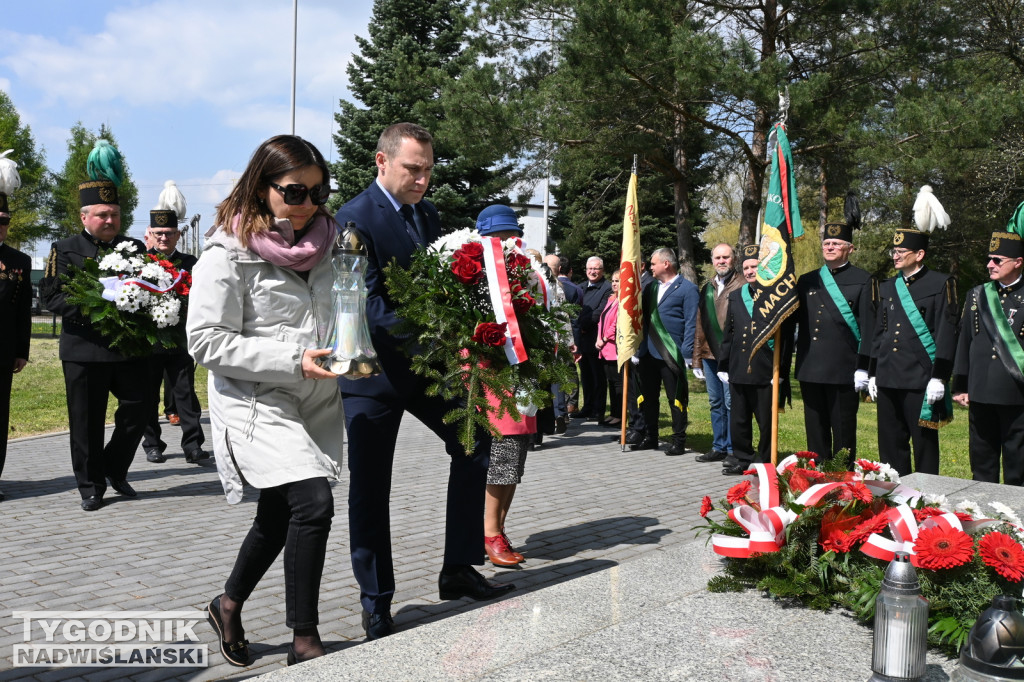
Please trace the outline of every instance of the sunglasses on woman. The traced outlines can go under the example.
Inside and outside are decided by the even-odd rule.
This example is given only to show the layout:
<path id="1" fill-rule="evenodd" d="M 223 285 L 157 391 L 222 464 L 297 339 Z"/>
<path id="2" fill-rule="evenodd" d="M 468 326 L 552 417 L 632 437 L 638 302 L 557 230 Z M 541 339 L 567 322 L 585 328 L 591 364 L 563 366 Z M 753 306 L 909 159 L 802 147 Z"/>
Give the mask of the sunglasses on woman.
<path id="1" fill-rule="evenodd" d="M 308 195 L 311 201 L 315 205 L 322 205 L 326 203 L 332 190 L 329 185 L 323 184 L 319 184 L 309 188 L 301 184 L 290 184 L 286 186 L 282 186 L 272 182 L 268 182 L 270 186 L 281 193 L 285 204 L 290 205 L 302 205 L 305 201 Z"/>

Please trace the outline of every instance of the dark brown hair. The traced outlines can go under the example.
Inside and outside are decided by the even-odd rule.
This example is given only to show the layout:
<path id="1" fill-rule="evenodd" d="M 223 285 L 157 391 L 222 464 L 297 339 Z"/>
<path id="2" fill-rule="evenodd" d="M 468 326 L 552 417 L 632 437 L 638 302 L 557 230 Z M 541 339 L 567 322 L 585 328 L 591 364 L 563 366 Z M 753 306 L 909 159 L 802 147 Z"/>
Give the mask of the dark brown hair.
<path id="1" fill-rule="evenodd" d="M 423 144 L 433 144 L 432 136 L 425 128 L 413 123 L 404 122 L 391 125 L 383 131 L 377 143 L 376 152 L 382 152 L 391 159 L 398 154 L 402 139 L 407 138 L 415 140 Z"/>
<path id="2" fill-rule="evenodd" d="M 216 223 L 225 231 L 230 233 L 232 220 L 236 214 L 240 216 L 239 225 L 235 235 L 243 246 L 248 246 L 248 240 L 251 235 L 268 230 L 273 216 L 265 201 L 261 198 L 260 193 L 268 188 L 270 183 L 293 171 L 309 166 L 320 167 L 324 183 L 330 183 L 330 175 L 324 158 L 317 148 L 300 137 L 292 135 L 278 135 L 267 140 L 258 147 L 228 197 L 216 207 Z M 317 206 L 317 213 L 330 217 L 324 206 Z"/>

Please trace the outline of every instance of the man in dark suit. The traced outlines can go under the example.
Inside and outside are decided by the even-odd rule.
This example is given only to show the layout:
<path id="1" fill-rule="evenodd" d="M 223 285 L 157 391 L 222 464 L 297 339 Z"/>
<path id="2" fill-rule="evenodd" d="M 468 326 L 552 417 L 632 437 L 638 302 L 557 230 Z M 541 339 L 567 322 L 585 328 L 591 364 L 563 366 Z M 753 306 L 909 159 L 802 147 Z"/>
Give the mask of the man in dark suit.
<path id="1" fill-rule="evenodd" d="M 699 293 L 695 285 L 678 274 L 678 261 L 672 249 L 663 248 L 652 252 L 650 269 L 654 279 L 643 291 L 643 338 L 638 350 L 640 379 L 643 393 L 642 407 L 647 431 L 643 440 L 630 446 L 631 450 L 657 449 L 659 428 L 659 392 L 663 384 L 672 419 L 672 441 L 665 455 L 678 456 L 686 451 L 688 388 L 686 370 L 691 367 Z"/>
<path id="2" fill-rule="evenodd" d="M 582 306 L 583 291 L 572 280 L 572 267 L 569 259 L 564 256 L 558 256 L 559 270 L 558 280 L 562 288 L 567 303 Z M 560 394 L 565 408 L 566 418 L 578 410 L 579 400 L 579 389 L 578 364 L 573 369 L 577 380 L 570 386 L 560 386 Z M 573 336 L 573 346 L 572 350 L 574 357 L 578 357 L 579 339 L 579 315 L 574 315 L 571 320 L 571 324 Z"/>
<path id="3" fill-rule="evenodd" d="M 856 457 L 857 414 L 860 401 L 858 391 L 866 389 L 877 297 L 877 281 L 867 272 L 850 264 L 849 257 L 853 250 L 853 227 L 846 223 L 825 224 L 822 246 L 824 264 L 820 270 L 809 272 L 800 277 L 797 286 L 800 305 L 796 315 L 799 323 L 796 356 L 796 377 L 800 382 L 803 400 L 807 449 L 829 460 L 841 449 L 848 450 L 847 464 L 851 466 Z"/>
<path id="4" fill-rule="evenodd" d="M 3 437 L 0 443 L 0 477 L 5 464 L 9 429 L 10 398 L 14 374 L 19 373 L 28 362 L 31 330 L 31 310 L 32 290 L 30 278 L 31 270 L 31 257 L 5 244 L 10 224 L 10 216 L 7 193 L 0 187 L 0 316 L 5 328 L 0 335 L 0 427 L 3 431 Z M 0 502 L 6 498 L 0 490 Z"/>
<path id="5" fill-rule="evenodd" d="M 720 353 L 718 378 L 729 388 L 731 398 L 730 421 L 733 454 L 722 460 L 722 475 L 741 475 L 755 460 L 753 445 L 753 420 L 756 419 L 760 435 L 756 462 L 770 462 L 774 355 L 773 341 L 763 344 L 753 356 L 752 309 L 753 304 L 749 285 L 756 280 L 759 248 L 756 243 L 744 247 L 741 259 L 742 273 L 746 283 L 730 294 Z M 780 405 L 789 392 L 788 381 L 793 333 L 791 316 L 782 326 L 780 356 Z"/>
<path id="6" fill-rule="evenodd" d="M 210 456 L 202 447 L 205 438 L 200 421 L 201 407 L 194 388 L 195 363 L 187 351 L 184 334 L 175 348 L 156 347 L 149 361 L 150 371 L 151 409 L 142 444 L 149 463 L 164 463 L 166 444 L 162 439 L 158 416 L 160 392 L 166 378 L 182 431 L 181 444 L 187 463 L 199 464 Z M 179 220 L 186 217 L 162 200 L 159 208 L 150 211 L 150 222 L 146 235 L 152 246 L 148 252 L 171 262 L 177 269 L 190 272 L 198 260 L 196 256 L 178 251 L 176 245 L 180 237 Z M 183 196 L 180 209 L 184 213 Z"/>
<path id="7" fill-rule="evenodd" d="M 990 242 L 987 266 L 990 282 L 973 288 L 968 292 L 963 310 L 952 384 L 953 400 L 969 409 L 969 450 L 973 480 L 998 483 L 1000 479 L 1000 459 L 1002 455 L 1003 483 L 1010 485 L 1024 485 L 1024 369 L 1022 341 L 1024 337 L 1024 244 L 1019 233 L 1012 232 L 993 232 Z M 1024 203 L 1017 211 L 1024 232 Z"/>
<path id="8" fill-rule="evenodd" d="M 601 258 L 594 256 L 586 261 L 586 283 L 582 288 L 582 302 L 579 317 L 578 352 L 580 356 L 579 367 L 583 407 L 571 416 L 575 418 L 599 420 L 603 419 L 607 401 L 607 392 L 603 368 L 598 357 L 598 351 L 596 347 L 598 319 L 611 292 L 611 285 L 604 277 L 604 264 Z"/>
<path id="9" fill-rule="evenodd" d="M 348 465 L 350 473 L 349 502 L 350 543 L 354 574 L 360 586 L 364 629 L 369 640 L 392 634 L 394 626 L 389 610 L 395 589 L 390 532 L 389 503 L 394 452 L 401 419 L 407 410 L 443 439 L 451 460 L 448 489 L 444 562 L 438 582 L 441 599 L 492 599 L 514 588 L 489 582 L 471 566 L 483 564 L 483 525 L 484 493 L 490 446 L 490 434 L 480 433 L 472 453 L 467 456 L 459 442 L 455 426 L 442 423 L 450 406 L 439 398 L 426 396 L 427 381 L 413 373 L 401 340 L 390 334 L 398 319 L 385 285 L 384 267 L 391 263 L 408 268 L 413 251 L 441 237 L 439 214 L 430 202 L 423 200 L 434 164 L 430 132 L 412 123 L 398 123 L 386 129 L 379 139 L 375 158 L 378 174 L 375 182 L 341 208 L 335 217 L 342 226 L 350 222 L 368 249 L 366 314 L 373 342 L 384 372 L 374 377 L 355 380 L 339 379 L 343 399 L 349 445 Z"/>
<path id="10" fill-rule="evenodd" d="M 127 358 L 110 348 L 108 340 L 97 332 L 78 307 L 67 302 L 61 277 L 71 266 L 82 267 L 87 259 L 95 259 L 100 249 L 110 249 L 125 241 L 133 242 L 138 254 L 145 253 L 143 242 L 121 235 L 121 215 L 116 185 L 106 180 L 84 182 L 79 188 L 83 229 L 79 235 L 58 241 L 52 245 L 44 277 L 40 282 L 40 299 L 45 308 L 62 316 L 62 329 L 59 341 L 59 353 L 66 383 L 72 462 L 84 511 L 94 511 L 102 507 L 107 479 L 116 491 L 127 497 L 135 497 L 136 493 L 125 478 L 140 442 L 148 417 L 147 359 Z M 109 442 L 103 446 L 108 394 L 113 394 L 118 401 L 113 434 Z"/>
<path id="11" fill-rule="evenodd" d="M 869 393 L 877 402 L 879 460 L 894 467 L 901 476 L 916 472 L 939 474 L 939 447 L 938 428 L 952 420 L 952 408 L 945 386 L 951 377 L 957 342 L 958 305 L 955 283 L 951 276 L 928 269 L 924 262 L 928 246 L 928 234 L 914 229 L 899 229 L 894 233 L 892 256 L 897 275 L 881 284 L 869 372 Z M 911 442 L 915 461 L 911 462 Z"/>

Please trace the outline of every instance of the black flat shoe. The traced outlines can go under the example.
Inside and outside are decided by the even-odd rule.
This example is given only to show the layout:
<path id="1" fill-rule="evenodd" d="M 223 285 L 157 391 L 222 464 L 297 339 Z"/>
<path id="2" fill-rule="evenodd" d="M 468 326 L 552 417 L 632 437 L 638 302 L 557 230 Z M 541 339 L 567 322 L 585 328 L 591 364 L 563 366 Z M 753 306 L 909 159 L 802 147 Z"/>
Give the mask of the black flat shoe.
<path id="1" fill-rule="evenodd" d="M 658 441 L 655 439 L 646 439 L 638 443 L 634 443 L 630 445 L 630 450 L 634 451 L 643 450 L 658 450 Z"/>
<path id="2" fill-rule="evenodd" d="M 237 667 L 247 667 L 250 663 L 249 642 L 245 638 L 229 644 L 224 638 L 224 630 L 220 612 L 220 595 L 208 605 L 208 620 L 217 632 L 220 640 L 220 647 L 222 655 L 228 663 Z"/>
<path id="3" fill-rule="evenodd" d="M 741 464 L 727 466 L 722 468 L 722 475 L 741 475 L 748 469 L 747 465 Z"/>
<path id="4" fill-rule="evenodd" d="M 438 581 L 439 592 L 441 600 L 453 600 L 465 597 L 480 601 L 493 599 L 508 593 L 515 589 L 514 584 L 500 584 L 491 582 L 485 578 L 470 565 L 444 567 Z"/>
<path id="5" fill-rule="evenodd" d="M 84 511 L 91 512 L 100 509 L 103 505 L 103 500 L 101 496 L 90 496 L 90 497 L 83 499 L 81 503 L 81 507 Z"/>
<path id="6" fill-rule="evenodd" d="M 137 497 L 137 493 L 126 480 L 118 480 L 108 479 L 112 488 L 121 495 L 132 498 Z"/>
<path id="7" fill-rule="evenodd" d="M 364 610 L 362 613 L 362 626 L 366 635 L 367 641 L 372 641 L 393 634 L 395 630 L 393 618 L 390 613 L 370 613 Z"/>

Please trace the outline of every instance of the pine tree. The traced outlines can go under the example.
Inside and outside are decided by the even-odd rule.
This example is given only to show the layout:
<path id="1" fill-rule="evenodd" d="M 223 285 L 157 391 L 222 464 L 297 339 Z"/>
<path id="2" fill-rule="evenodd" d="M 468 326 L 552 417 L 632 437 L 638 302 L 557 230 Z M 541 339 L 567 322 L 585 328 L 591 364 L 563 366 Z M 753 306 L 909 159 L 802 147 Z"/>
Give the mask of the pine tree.
<path id="1" fill-rule="evenodd" d="M 68 144 L 68 156 L 60 174 L 56 176 L 51 207 L 51 212 L 58 237 L 72 236 L 82 231 L 78 188 L 79 184 L 89 179 L 87 171 L 87 159 L 97 139 L 106 139 L 117 148 L 117 143 L 111 130 L 104 125 L 100 127 L 98 134 L 94 134 L 78 122 L 71 129 Z M 123 159 L 125 180 L 118 190 L 121 213 L 121 233 L 127 234 L 133 222 L 133 213 L 138 203 L 138 191 L 131 177 L 126 153 L 118 147 Z"/>
<path id="2" fill-rule="evenodd" d="M 42 152 L 37 150 L 30 128 L 22 125 L 20 117 L 12 101 L 6 93 L 0 91 L 0 152 L 12 149 L 12 153 L 8 156 L 18 164 L 21 187 L 8 198 L 11 211 L 11 225 L 7 239 L 8 243 L 18 248 L 27 248 L 32 242 L 49 236 L 47 208 L 52 186 L 52 180 L 44 164 Z"/>
<path id="3" fill-rule="evenodd" d="M 418 123 L 434 134 L 435 167 L 427 197 L 438 207 L 444 230 L 473 226 L 478 211 L 490 203 L 507 201 L 506 193 L 510 184 L 509 167 L 499 165 L 500 157 L 481 158 L 467 150 L 459 136 L 445 133 L 443 124 L 448 115 L 439 98 L 441 87 L 458 78 L 466 65 L 465 44 L 465 2 L 458 0 L 375 0 L 368 38 L 357 37 L 360 53 L 355 55 L 347 71 L 354 98 L 363 106 L 342 99 L 336 119 L 339 129 L 334 137 L 340 157 L 333 169 L 339 188 L 332 202 L 335 208 L 365 189 L 376 176 L 374 154 L 379 135 L 388 125 L 403 121 Z"/>

